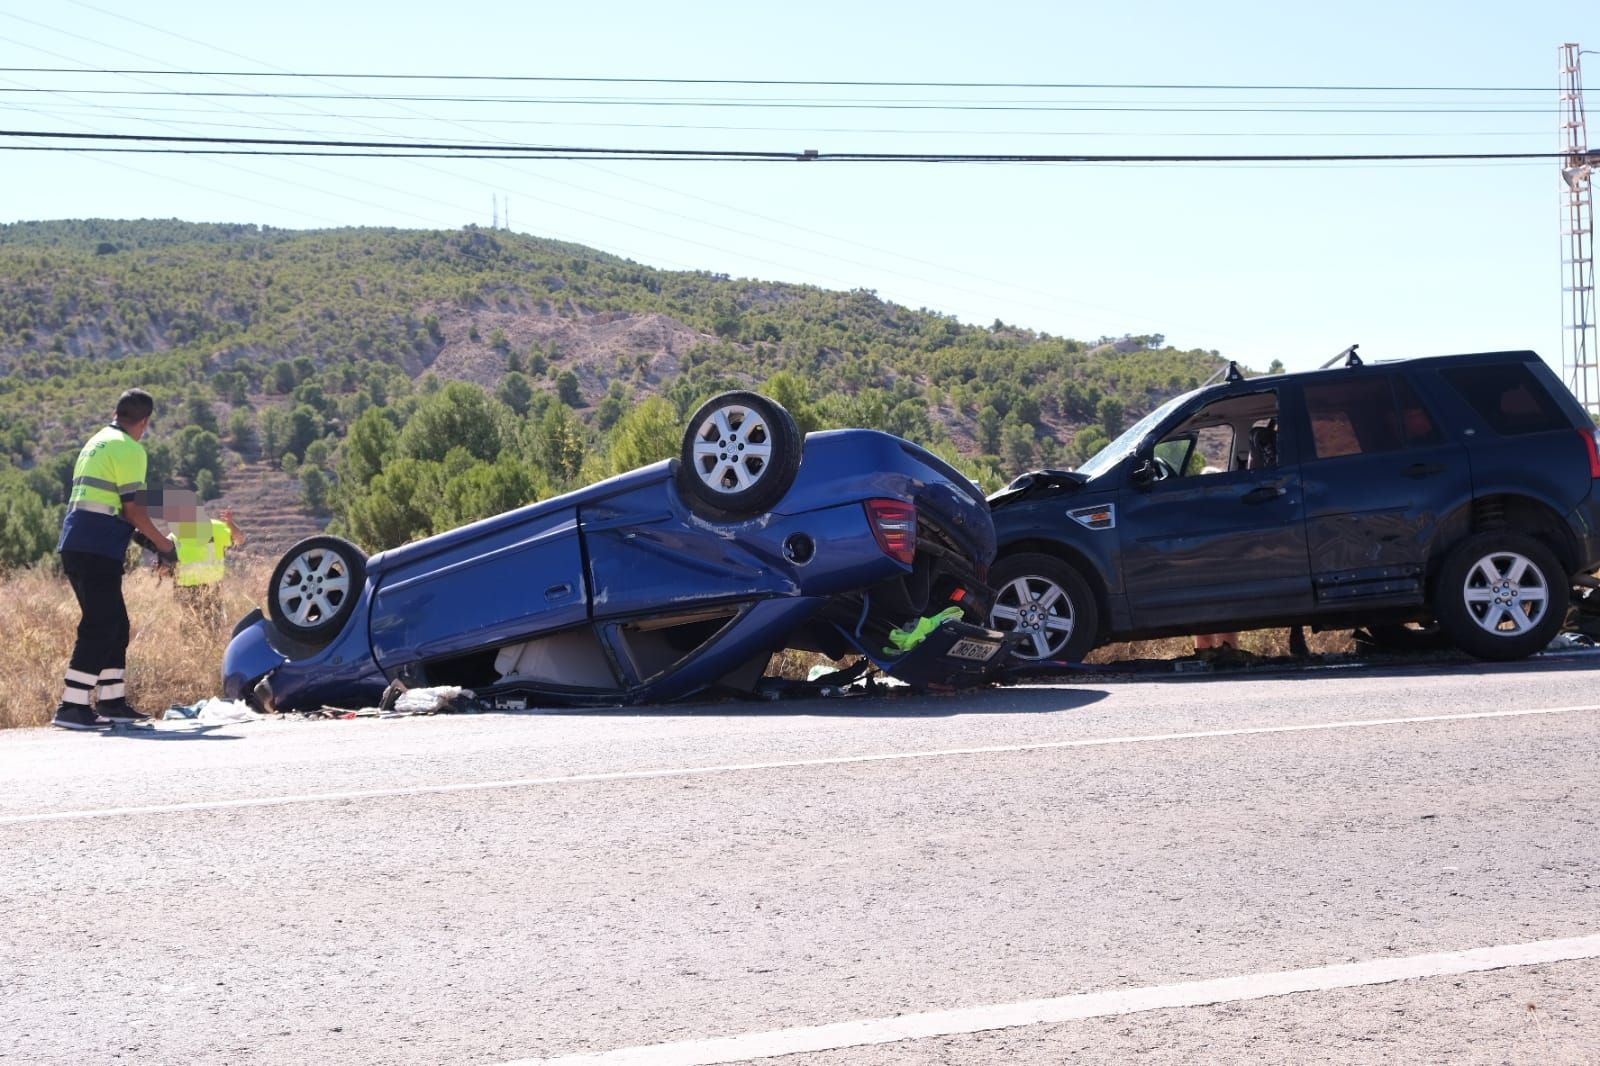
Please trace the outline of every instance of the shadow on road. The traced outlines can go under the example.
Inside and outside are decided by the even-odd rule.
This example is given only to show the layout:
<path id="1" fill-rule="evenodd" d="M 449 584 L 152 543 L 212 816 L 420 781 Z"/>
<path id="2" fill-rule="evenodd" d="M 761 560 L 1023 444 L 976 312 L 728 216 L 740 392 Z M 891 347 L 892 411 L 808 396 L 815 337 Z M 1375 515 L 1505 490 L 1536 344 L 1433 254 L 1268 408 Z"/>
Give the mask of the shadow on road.
<path id="1" fill-rule="evenodd" d="M 109 738 L 147 741 L 220 740 L 240 740 L 245 738 L 235 734 L 219 734 L 215 732 L 231 722 L 211 724 L 199 724 L 183 729 L 162 729 L 148 725 L 129 727 L 117 727 L 101 732 L 100 736 Z"/>
<path id="2" fill-rule="evenodd" d="M 759 716 L 791 716 L 885 718 L 931 718 L 978 714 L 1052 714 L 1078 710 L 1107 698 L 1107 691 L 1081 687 L 1003 687 L 942 693 L 916 692 L 904 687 L 879 685 L 871 692 L 856 692 L 836 697 L 796 696 L 774 700 L 750 698 L 616 707 L 554 707 L 525 711 L 485 712 L 547 716 L 673 716 L 692 715 L 752 717 Z"/>
<path id="3" fill-rule="evenodd" d="M 1600 649 L 1581 649 L 1568 651 L 1546 652 L 1527 659 L 1508 662 L 1491 662 L 1472 658 L 1456 651 L 1409 654 L 1374 654 L 1359 656 L 1316 656 L 1301 659 L 1247 657 L 1207 663 L 1194 660 L 1139 660 L 1106 664 L 1092 668 L 1092 673 L 1064 677 L 1061 681 L 1092 680 L 1097 683 L 1138 682 L 1190 683 L 1213 681 L 1283 680 L 1287 678 L 1307 680 L 1355 673 L 1366 676 L 1393 677 L 1441 675 L 1490 677 L 1517 674 L 1591 671 L 1600 665 Z"/>

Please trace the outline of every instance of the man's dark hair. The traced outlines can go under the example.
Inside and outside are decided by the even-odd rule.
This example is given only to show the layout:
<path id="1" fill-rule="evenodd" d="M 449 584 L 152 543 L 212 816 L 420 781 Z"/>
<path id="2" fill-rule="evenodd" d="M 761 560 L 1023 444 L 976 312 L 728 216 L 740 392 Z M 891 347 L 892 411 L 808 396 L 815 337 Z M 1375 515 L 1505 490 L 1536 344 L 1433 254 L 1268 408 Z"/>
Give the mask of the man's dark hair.
<path id="1" fill-rule="evenodd" d="M 124 392 L 118 400 L 115 411 L 116 420 L 120 424 L 132 425 L 144 421 L 153 413 L 154 403 L 152 396 L 142 389 L 133 388 Z"/>

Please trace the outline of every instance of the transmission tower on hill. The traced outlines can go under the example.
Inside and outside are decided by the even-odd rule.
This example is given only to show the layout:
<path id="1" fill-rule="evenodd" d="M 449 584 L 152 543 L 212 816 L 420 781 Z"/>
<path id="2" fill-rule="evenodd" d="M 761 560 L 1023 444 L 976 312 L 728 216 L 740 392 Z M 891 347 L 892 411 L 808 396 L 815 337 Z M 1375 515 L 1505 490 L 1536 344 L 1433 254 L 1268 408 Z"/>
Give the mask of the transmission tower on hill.
<path id="1" fill-rule="evenodd" d="M 1561 45 L 1560 119 L 1561 145 L 1563 272 L 1563 376 L 1576 397 L 1592 415 L 1600 411 L 1600 347 L 1596 343 L 1596 320 L 1594 254 L 1593 177 L 1600 154 L 1588 151 L 1581 74 L 1581 50 L 1576 42 Z"/>

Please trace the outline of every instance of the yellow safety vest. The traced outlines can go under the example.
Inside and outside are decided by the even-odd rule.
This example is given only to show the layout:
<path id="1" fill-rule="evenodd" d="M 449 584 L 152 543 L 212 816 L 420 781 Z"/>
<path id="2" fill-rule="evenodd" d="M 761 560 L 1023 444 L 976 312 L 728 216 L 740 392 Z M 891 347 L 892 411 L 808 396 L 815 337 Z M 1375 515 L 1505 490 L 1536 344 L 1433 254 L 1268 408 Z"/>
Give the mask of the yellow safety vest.
<path id="1" fill-rule="evenodd" d="M 143 446 L 118 426 L 106 426 L 91 437 L 80 452 L 74 467 L 72 488 L 69 498 L 69 511 L 85 511 L 114 516 L 122 515 L 122 497 L 145 489 L 147 457 Z"/>
<path id="2" fill-rule="evenodd" d="M 178 522 L 171 531 L 177 555 L 175 581 L 178 586 L 185 587 L 214 584 L 224 577 L 224 560 L 226 551 L 232 544 L 231 531 L 225 522 L 213 519 L 206 523 Z"/>

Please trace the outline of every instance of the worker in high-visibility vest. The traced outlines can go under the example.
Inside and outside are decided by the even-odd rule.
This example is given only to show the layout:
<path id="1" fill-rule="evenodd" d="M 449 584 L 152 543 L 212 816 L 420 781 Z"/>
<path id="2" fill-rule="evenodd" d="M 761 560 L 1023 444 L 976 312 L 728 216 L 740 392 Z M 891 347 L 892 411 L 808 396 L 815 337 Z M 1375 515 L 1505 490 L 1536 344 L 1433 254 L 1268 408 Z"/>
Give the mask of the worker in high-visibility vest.
<path id="1" fill-rule="evenodd" d="M 163 495 L 163 517 L 167 520 L 176 549 L 175 584 L 179 603 L 203 621 L 215 625 L 222 621 L 223 609 L 219 585 L 225 574 L 225 556 L 230 548 L 242 546 L 246 538 L 233 519 L 231 508 L 224 509 L 220 520 L 207 517 L 194 494 L 185 490 L 167 490 Z"/>
<path id="2" fill-rule="evenodd" d="M 126 698 L 126 653 L 131 629 L 121 587 L 127 546 L 136 531 L 159 553 L 170 554 L 175 546 L 152 522 L 143 500 L 148 457 L 141 442 L 150 425 L 155 402 L 145 390 L 129 389 L 118 399 L 113 422 L 93 435 L 83 447 L 74 466 L 72 488 L 57 547 L 62 566 L 80 606 L 81 618 L 54 724 L 66 729 L 89 730 L 116 722 L 141 722 L 150 718 L 131 707 Z"/>

